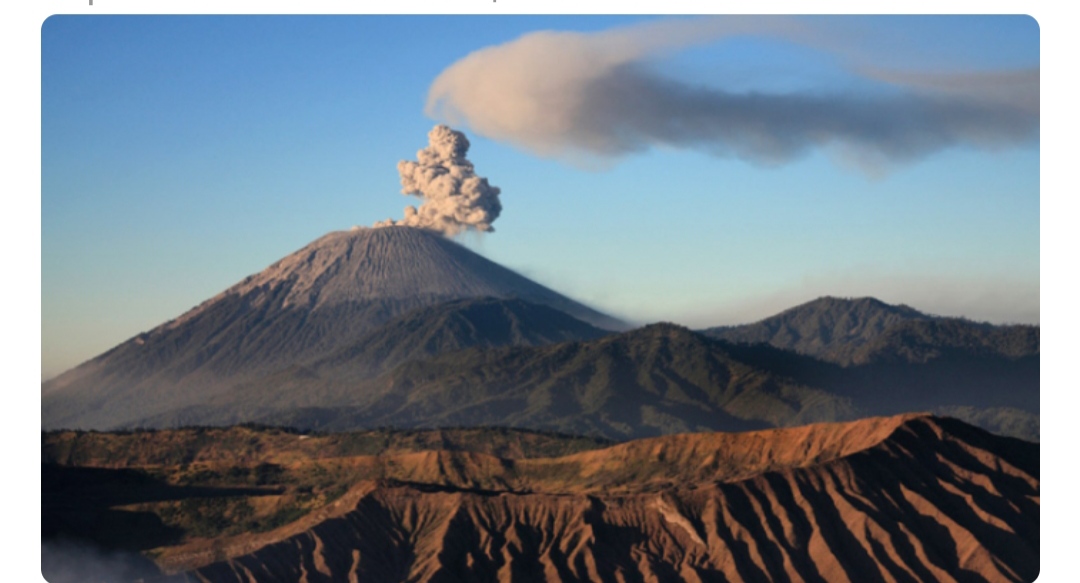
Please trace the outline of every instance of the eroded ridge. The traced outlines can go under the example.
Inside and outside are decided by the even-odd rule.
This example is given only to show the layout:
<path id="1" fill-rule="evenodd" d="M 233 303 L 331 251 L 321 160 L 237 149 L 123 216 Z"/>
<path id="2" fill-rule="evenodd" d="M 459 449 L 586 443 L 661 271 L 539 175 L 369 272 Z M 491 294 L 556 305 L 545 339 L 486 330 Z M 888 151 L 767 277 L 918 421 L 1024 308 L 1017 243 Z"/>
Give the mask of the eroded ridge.
<path id="1" fill-rule="evenodd" d="M 397 456 L 398 464 L 411 464 L 411 479 L 364 480 L 332 506 L 276 531 L 218 543 L 227 556 L 173 577 L 189 581 L 567 581 L 1032 581 L 1038 574 L 1039 524 L 1038 445 L 992 435 L 951 419 L 913 415 L 743 434 L 698 434 L 649 439 L 554 459 L 506 460 L 481 454 L 426 452 Z"/>

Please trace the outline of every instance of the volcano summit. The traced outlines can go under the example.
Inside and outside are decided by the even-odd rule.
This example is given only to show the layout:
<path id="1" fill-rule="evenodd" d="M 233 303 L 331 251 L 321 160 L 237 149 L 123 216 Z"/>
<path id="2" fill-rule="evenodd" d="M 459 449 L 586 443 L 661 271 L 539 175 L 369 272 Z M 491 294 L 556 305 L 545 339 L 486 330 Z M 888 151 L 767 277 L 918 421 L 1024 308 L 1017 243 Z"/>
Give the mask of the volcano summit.
<path id="1" fill-rule="evenodd" d="M 171 321 L 137 336 L 43 384 L 42 420 L 44 427 L 106 428 L 132 423 L 152 415 L 201 403 L 243 382 L 267 376 L 292 365 L 330 355 L 357 342 L 379 326 L 409 311 L 465 298 L 517 298 L 562 312 L 582 321 L 607 329 L 625 328 L 624 323 L 574 301 L 493 262 L 440 235 L 424 229 L 392 226 L 374 229 L 360 228 L 327 234 Z"/>

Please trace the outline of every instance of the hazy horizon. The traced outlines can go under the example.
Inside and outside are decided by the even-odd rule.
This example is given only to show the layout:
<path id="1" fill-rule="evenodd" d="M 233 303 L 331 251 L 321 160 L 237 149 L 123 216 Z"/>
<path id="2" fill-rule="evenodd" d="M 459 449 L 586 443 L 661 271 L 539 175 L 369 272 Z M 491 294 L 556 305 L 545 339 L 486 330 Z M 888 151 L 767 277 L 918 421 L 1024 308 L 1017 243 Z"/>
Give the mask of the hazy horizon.
<path id="1" fill-rule="evenodd" d="M 605 310 L 603 306 L 589 305 L 636 326 L 665 321 L 683 325 L 693 329 L 754 323 L 783 311 L 825 296 L 852 298 L 871 297 L 894 305 L 905 304 L 929 315 L 964 318 L 996 324 L 1040 324 L 1038 310 L 1028 318 L 1003 315 L 996 317 L 993 299 L 972 297 L 970 303 L 965 304 L 934 301 L 934 295 L 942 288 L 930 286 L 920 294 L 918 288 L 908 292 L 905 297 L 924 301 L 915 301 L 875 293 L 837 294 L 824 291 L 814 292 L 830 280 L 826 278 L 818 281 L 808 280 L 798 287 L 790 290 L 781 290 L 770 296 L 750 299 L 737 304 L 725 306 L 708 306 L 697 314 L 692 311 L 671 316 L 661 316 L 651 319 L 641 319 L 629 314 Z M 117 340 L 107 347 L 65 368 L 42 372 L 42 382 L 46 381 L 141 333 L 146 332 L 196 307 L 196 303 L 153 325 Z M 874 280 L 854 282 L 848 289 L 857 290 L 874 290 Z M 534 278 L 539 283 L 560 292 L 558 288 L 549 282 Z M 1012 299 L 1023 299 L 1022 294 L 1033 290 L 1021 290 Z M 467 243 L 466 236 L 452 238 L 460 243 Z M 208 299 L 226 290 L 224 288 L 204 298 Z M 258 271 L 237 278 L 236 283 Z M 514 270 L 525 275 L 528 270 Z M 1038 286 L 1033 291 L 1037 301 Z M 886 280 L 877 284 L 889 284 Z M 483 250 L 472 247 L 473 251 Z"/>

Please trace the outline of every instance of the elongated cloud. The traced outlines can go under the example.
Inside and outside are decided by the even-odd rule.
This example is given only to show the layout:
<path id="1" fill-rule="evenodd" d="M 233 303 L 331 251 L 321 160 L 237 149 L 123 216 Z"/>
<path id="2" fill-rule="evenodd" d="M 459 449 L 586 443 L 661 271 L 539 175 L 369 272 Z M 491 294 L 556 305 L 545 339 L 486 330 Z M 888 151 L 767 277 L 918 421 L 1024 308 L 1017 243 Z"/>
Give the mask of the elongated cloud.
<path id="1" fill-rule="evenodd" d="M 417 153 L 418 161 L 401 161 L 398 165 L 403 194 L 417 196 L 424 201 L 419 207 L 409 206 L 405 208 L 404 218 L 399 221 L 389 219 L 376 223 L 375 227 L 400 225 L 423 228 L 439 232 L 447 236 L 452 236 L 469 229 L 488 232 L 493 231 L 492 222 L 499 216 L 502 207 L 498 197 L 501 189 L 490 185 L 486 179 L 475 174 L 473 165 L 466 157 L 470 144 L 465 135 L 444 125 L 438 125 L 428 133 L 429 145 Z"/>
<path id="2" fill-rule="evenodd" d="M 611 158 L 657 146 L 693 148 L 763 163 L 782 163 L 818 146 L 834 147 L 870 164 L 912 160 L 953 145 L 999 148 L 1030 141 L 1038 136 L 1038 70 L 949 74 L 875 69 L 859 61 L 859 46 L 813 22 L 778 18 L 710 19 L 669 21 L 596 33 L 540 32 L 472 53 L 443 71 L 430 86 L 427 114 L 470 126 L 475 132 L 550 157 L 582 152 Z M 848 64 L 851 74 L 873 83 L 873 91 L 768 93 L 731 91 L 718 87 L 692 85 L 657 73 L 654 60 L 690 46 L 710 43 L 736 35 L 758 35 L 801 44 L 832 53 Z"/>

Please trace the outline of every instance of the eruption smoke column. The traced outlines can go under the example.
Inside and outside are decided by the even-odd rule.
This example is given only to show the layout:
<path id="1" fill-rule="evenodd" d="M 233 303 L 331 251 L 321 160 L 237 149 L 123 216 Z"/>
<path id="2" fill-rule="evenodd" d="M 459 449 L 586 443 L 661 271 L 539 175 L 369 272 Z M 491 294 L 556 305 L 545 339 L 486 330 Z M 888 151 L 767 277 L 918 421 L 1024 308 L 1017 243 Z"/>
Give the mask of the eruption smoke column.
<path id="1" fill-rule="evenodd" d="M 498 197 L 500 189 L 489 184 L 486 178 L 475 175 L 473 164 L 465 158 L 470 145 L 465 135 L 445 125 L 437 125 L 428 134 L 429 146 L 417 152 L 418 161 L 400 161 L 398 167 L 404 194 L 417 196 L 425 201 L 418 207 L 409 206 L 404 209 L 404 218 L 399 221 L 389 219 L 375 223 L 374 227 L 393 226 L 412 226 L 436 231 L 450 237 L 468 229 L 490 232 L 494 230 L 491 224 L 499 216 L 502 207 Z"/>

